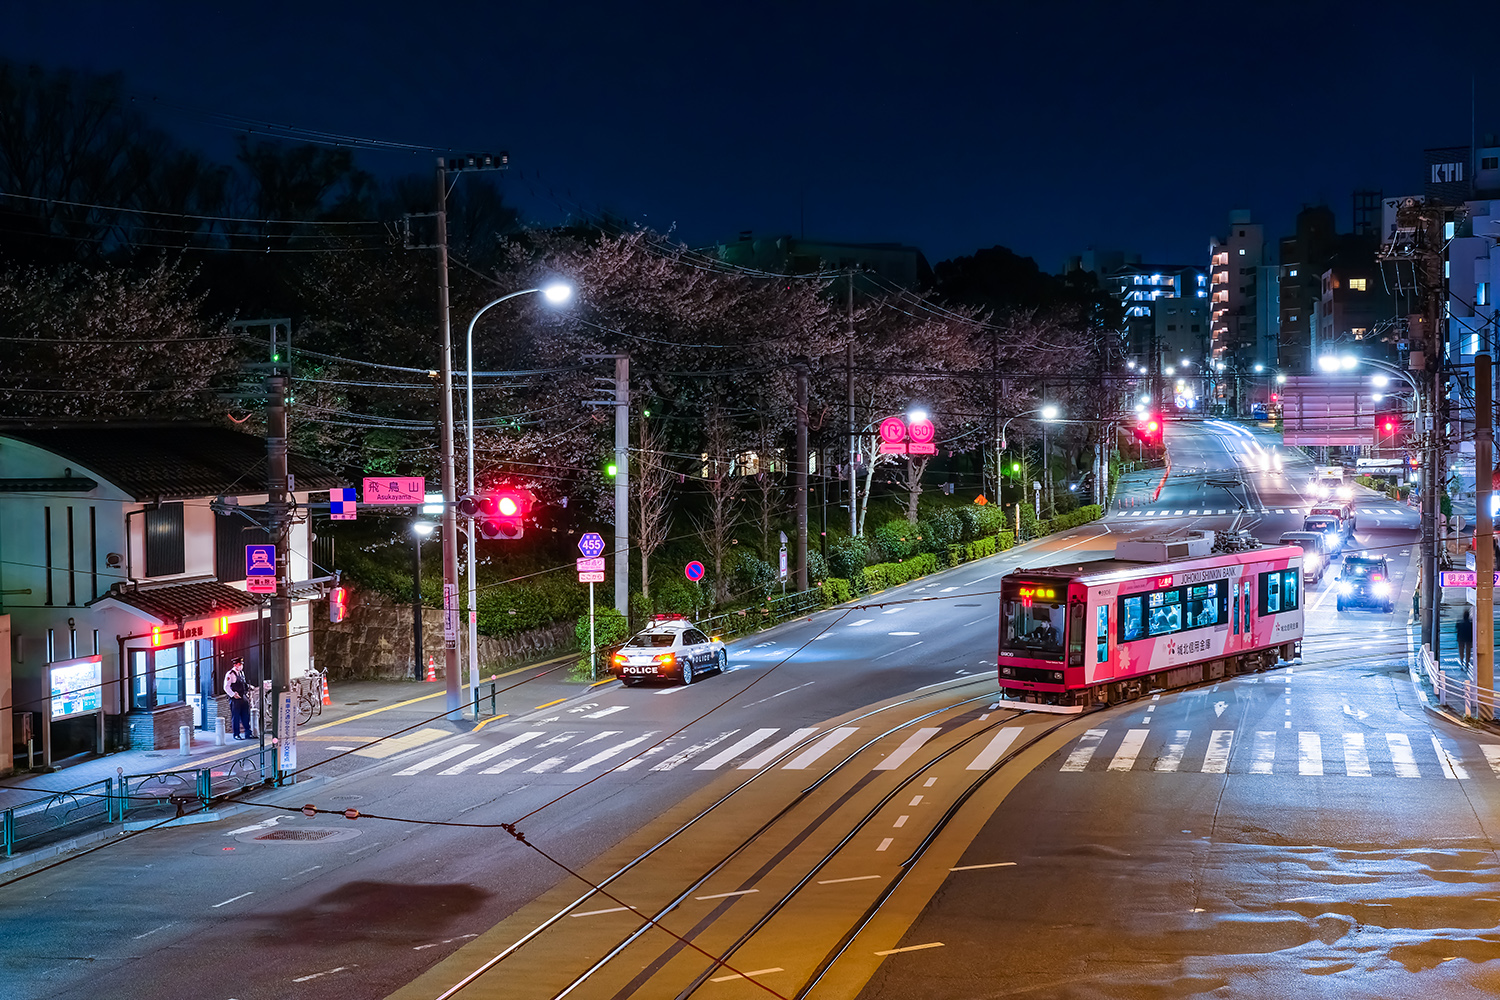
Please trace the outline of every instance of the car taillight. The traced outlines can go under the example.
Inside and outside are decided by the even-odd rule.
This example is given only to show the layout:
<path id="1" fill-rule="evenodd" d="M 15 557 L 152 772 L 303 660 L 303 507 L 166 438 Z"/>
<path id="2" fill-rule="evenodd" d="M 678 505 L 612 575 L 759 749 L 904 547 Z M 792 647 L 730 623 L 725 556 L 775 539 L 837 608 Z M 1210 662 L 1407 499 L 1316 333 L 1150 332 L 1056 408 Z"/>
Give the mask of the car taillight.
<path id="1" fill-rule="evenodd" d="M 665 653 L 656 655 L 653 659 L 653 662 L 664 665 L 672 665 L 675 661 L 675 653 Z"/>
<path id="2" fill-rule="evenodd" d="M 617 653 L 612 658 L 612 662 L 618 665 L 625 665 L 627 662 L 627 658 L 622 654 Z"/>

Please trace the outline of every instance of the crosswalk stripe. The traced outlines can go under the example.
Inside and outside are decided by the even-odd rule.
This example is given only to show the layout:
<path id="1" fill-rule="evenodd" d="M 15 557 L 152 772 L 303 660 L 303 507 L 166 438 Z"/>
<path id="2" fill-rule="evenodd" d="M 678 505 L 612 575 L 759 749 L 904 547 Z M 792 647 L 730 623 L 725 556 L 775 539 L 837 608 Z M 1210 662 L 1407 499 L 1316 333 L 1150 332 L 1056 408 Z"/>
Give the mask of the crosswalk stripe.
<path id="1" fill-rule="evenodd" d="M 734 735 L 739 729 L 734 729 L 721 733 L 715 737 L 697 743 L 651 767 L 650 771 L 668 771 L 672 770 L 701 752 L 712 747 Z"/>
<path id="2" fill-rule="evenodd" d="M 1228 513 L 1227 509 L 1219 509 L 1217 513 L 1221 515 L 1226 514 Z"/>
<path id="3" fill-rule="evenodd" d="M 1319 776 L 1323 774 L 1323 766 L 1320 735 L 1316 733 L 1299 732 L 1299 774 L 1314 776 Z"/>
<path id="4" fill-rule="evenodd" d="M 1255 733 L 1255 740 L 1252 763 L 1250 773 L 1255 774 L 1272 774 L 1273 770 L 1276 748 L 1277 734 L 1273 732 L 1259 731 Z"/>
<path id="5" fill-rule="evenodd" d="M 477 748 L 480 744 L 472 743 L 470 744 L 461 744 L 438 753 L 404 769 L 396 772 L 396 776 L 408 776 L 417 774 L 452 758 Z"/>
<path id="6" fill-rule="evenodd" d="M 642 736 L 631 739 L 607 748 L 577 764 L 566 769 L 564 773 L 576 773 L 584 771 L 617 755 L 655 736 L 657 731 L 651 731 Z"/>
<path id="7" fill-rule="evenodd" d="M 777 728 L 765 728 L 756 730 L 731 746 L 708 760 L 696 766 L 694 770 L 716 770 L 736 757 L 752 748 L 777 731 Z"/>
<path id="8" fill-rule="evenodd" d="M 857 731 L 858 727 L 841 727 L 830 732 L 799 755 L 789 763 L 785 765 L 784 769 L 800 770 L 806 768 L 851 734 Z"/>
<path id="9" fill-rule="evenodd" d="M 629 706 L 620 705 L 618 706 L 612 706 L 598 711 L 583 715 L 582 718 L 587 719 L 600 719 L 616 713 L 626 710 Z"/>
<path id="10" fill-rule="evenodd" d="M 1203 773 L 1225 773 L 1229 760 L 1232 742 L 1233 730 L 1214 730 L 1211 735 L 1209 747 L 1206 753 L 1203 768 Z"/>
<path id="11" fill-rule="evenodd" d="M 1154 770 L 1164 772 L 1177 772 L 1192 732 L 1188 730 L 1177 730 L 1173 741 L 1168 745 L 1166 754 L 1157 760 Z"/>
<path id="12" fill-rule="evenodd" d="M 545 773 L 560 765 L 566 759 L 563 757 L 552 757 L 546 759 L 535 765 L 526 769 L 525 773 L 534 774 Z"/>
<path id="13" fill-rule="evenodd" d="M 479 765 L 543 734 L 541 730 L 520 734 L 438 773 L 442 775 L 452 775 L 461 773 L 471 767 Z"/>
<path id="14" fill-rule="evenodd" d="M 489 775 L 502 773 L 529 760 L 529 757 L 511 757 L 479 772 L 482 775 Z"/>
<path id="15" fill-rule="evenodd" d="M 1198 510 L 1194 509 L 1193 510 L 1189 510 L 1188 513 L 1190 516 L 1198 514 Z"/>
<path id="16" fill-rule="evenodd" d="M 941 727 L 936 728 L 919 728 L 891 754 L 874 767 L 874 770 L 892 770 L 898 768 L 928 741 L 934 736 L 941 732 Z"/>
<path id="17" fill-rule="evenodd" d="M 738 769 L 757 769 L 762 768 L 786 752 L 801 741 L 817 731 L 817 727 L 799 728 L 740 765 Z"/>
<path id="18" fill-rule="evenodd" d="M 1420 776 L 1408 738 L 1405 734 L 1393 733 L 1387 733 L 1387 743 L 1391 754 L 1395 772 L 1398 777 L 1409 778 L 1416 778 Z"/>
<path id="19" fill-rule="evenodd" d="M 1446 779 L 1467 779 L 1469 775 L 1460 758 L 1446 747 L 1434 734 L 1430 739 L 1438 757 Z"/>
<path id="20" fill-rule="evenodd" d="M 986 770 L 994 765 L 1001 757 L 1023 730 L 1022 727 L 1005 727 L 1000 730 L 966 768 L 966 770 Z M 1500 746 L 1495 749 L 1500 750 Z"/>
<path id="21" fill-rule="evenodd" d="M 1109 764 L 1107 769 L 1111 771 L 1128 771 L 1132 769 L 1146 738 L 1151 731 L 1144 729 L 1133 729 L 1128 731 L 1114 757 Z"/>
<path id="22" fill-rule="evenodd" d="M 1088 730 L 1079 740 L 1060 770 L 1078 772 L 1084 771 L 1094 755 L 1107 730 Z"/>
<path id="23" fill-rule="evenodd" d="M 1481 748 L 1492 770 L 1498 778 L 1500 776 L 1500 745 L 1496 745 L 1484 744 Z"/>
<path id="24" fill-rule="evenodd" d="M 1347 733 L 1343 734 L 1345 753 L 1346 774 L 1351 777 L 1370 777 L 1371 773 L 1363 733 Z"/>

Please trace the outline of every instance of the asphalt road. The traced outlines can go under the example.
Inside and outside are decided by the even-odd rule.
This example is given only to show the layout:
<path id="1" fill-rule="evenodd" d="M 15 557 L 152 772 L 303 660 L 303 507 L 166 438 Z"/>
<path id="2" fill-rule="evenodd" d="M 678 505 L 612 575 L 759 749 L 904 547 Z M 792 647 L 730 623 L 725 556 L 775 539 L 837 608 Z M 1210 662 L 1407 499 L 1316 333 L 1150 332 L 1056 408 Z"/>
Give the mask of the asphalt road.
<path id="1" fill-rule="evenodd" d="M 692 685 L 622 689 L 617 683 L 556 698 L 523 686 L 502 697 L 501 718 L 476 731 L 432 720 L 370 755 L 342 757 L 328 781 L 287 790 L 284 804 L 360 810 L 364 819 L 266 809 L 262 817 L 167 830 L 123 841 L 10 887 L 0 897 L 7 924 L 6 988 L 27 997 L 383 998 L 432 968 L 474 969 L 494 953 L 486 936 L 541 897 L 577 894 L 565 869 L 587 865 L 726 783 L 773 769 L 794 792 L 803 774 L 839 766 L 841 779 L 873 785 L 889 748 L 871 720 L 840 721 L 876 703 L 922 695 L 951 703 L 993 690 L 998 580 L 1007 570 L 1106 555 L 1121 536 L 1243 526 L 1269 542 L 1300 523 L 1312 464 L 1291 453 L 1264 469 L 1265 435 L 1207 423 L 1169 428 L 1173 469 L 1158 497 L 1018 552 L 967 565 L 732 645 L 729 671 Z M 1406 589 L 1396 615 L 1331 611 L 1327 586 L 1309 590 L 1309 657 L 1291 685 L 1252 678 L 1087 717 L 1082 729 L 1103 731 L 1082 767 L 1062 769 L 1078 748 L 1071 734 L 945 851 L 1017 864 L 915 879 L 920 891 L 891 900 L 892 940 L 941 946 L 870 961 L 868 996 L 986 996 L 1033 988 L 1037 996 L 1188 996 L 1228 977 L 1253 996 L 1257 978 L 1306 934 L 1366 969 L 1406 969 L 1394 938 L 1383 960 L 1331 936 L 1346 916 L 1364 928 L 1381 905 L 1416 929 L 1458 908 L 1488 875 L 1474 862 L 1484 811 L 1455 812 L 1455 795 L 1478 801 L 1492 775 L 1482 751 L 1413 710 L 1403 662 L 1415 516 L 1368 492 L 1359 499 L 1359 545 L 1388 551 Z M 941 745 L 994 722 L 975 709 L 926 735 L 902 767 L 925 768 Z M 361 720 L 301 745 L 311 760 L 356 745 L 390 721 Z M 1370 777 L 1344 776 L 1354 753 L 1348 734 L 1361 733 Z M 1336 959 L 1319 959 L 1329 971 L 1306 995 L 1349 984 Z M 1113 767 L 1130 730 L 1146 730 L 1131 766 Z M 1462 761 L 1467 779 L 1441 778 L 1442 761 Z M 1209 473 L 1235 475 L 1237 488 L 1206 485 Z M 1376 893 L 1355 906 L 1353 885 L 1384 886 Z M 1440 831 L 1444 848 L 1434 854 L 1417 841 Z M 514 823 L 536 850 L 517 841 L 498 824 Z M 837 832 L 833 813 L 807 828 Z"/>

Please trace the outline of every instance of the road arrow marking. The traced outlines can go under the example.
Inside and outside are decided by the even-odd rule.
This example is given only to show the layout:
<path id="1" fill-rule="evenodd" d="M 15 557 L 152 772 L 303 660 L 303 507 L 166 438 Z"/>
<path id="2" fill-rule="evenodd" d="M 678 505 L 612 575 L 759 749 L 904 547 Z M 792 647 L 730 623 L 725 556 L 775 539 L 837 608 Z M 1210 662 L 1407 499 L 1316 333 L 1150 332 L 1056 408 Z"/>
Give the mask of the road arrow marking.
<path id="1" fill-rule="evenodd" d="M 1221 717 L 1224 711 L 1227 707 L 1227 702 L 1223 701 L 1217 701 L 1214 706 L 1216 717 Z"/>
<path id="2" fill-rule="evenodd" d="M 1369 717 L 1369 713 L 1363 710 L 1352 710 L 1348 704 L 1344 702 L 1343 707 L 1344 714 L 1363 720 Z"/>

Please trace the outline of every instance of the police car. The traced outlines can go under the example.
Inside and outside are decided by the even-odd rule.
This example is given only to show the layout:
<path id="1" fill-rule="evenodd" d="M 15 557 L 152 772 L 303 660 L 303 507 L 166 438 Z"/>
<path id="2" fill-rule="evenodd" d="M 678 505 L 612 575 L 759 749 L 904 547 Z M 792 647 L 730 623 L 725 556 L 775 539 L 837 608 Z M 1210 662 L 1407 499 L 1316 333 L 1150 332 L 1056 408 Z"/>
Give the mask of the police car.
<path id="1" fill-rule="evenodd" d="M 656 615 L 650 626 L 629 640 L 611 657 L 611 669 L 627 687 L 653 679 L 679 679 L 685 684 L 690 684 L 698 677 L 711 671 L 723 671 L 727 665 L 727 652 L 722 641 L 708 636 L 682 615 Z"/>

